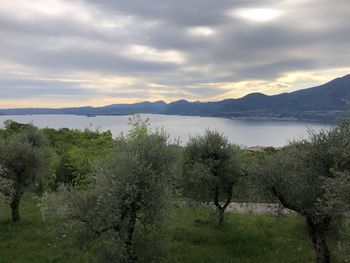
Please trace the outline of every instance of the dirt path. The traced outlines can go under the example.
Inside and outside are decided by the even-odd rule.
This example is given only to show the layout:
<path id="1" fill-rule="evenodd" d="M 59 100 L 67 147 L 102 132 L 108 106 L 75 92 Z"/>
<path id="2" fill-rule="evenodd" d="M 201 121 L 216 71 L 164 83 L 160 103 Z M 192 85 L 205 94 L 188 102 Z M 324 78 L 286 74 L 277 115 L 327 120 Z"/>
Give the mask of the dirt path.
<path id="1" fill-rule="evenodd" d="M 285 208 L 279 204 L 275 203 L 241 203 L 231 202 L 227 208 L 226 210 L 227 212 L 243 214 L 249 213 L 258 214 L 273 214 L 278 215 L 287 214 L 291 212 L 290 210 Z M 208 207 L 208 206 L 214 209 L 216 209 L 214 204 L 212 203 L 201 203 L 203 204 L 195 203 L 190 203 L 186 205 L 188 205 L 192 207 Z"/>

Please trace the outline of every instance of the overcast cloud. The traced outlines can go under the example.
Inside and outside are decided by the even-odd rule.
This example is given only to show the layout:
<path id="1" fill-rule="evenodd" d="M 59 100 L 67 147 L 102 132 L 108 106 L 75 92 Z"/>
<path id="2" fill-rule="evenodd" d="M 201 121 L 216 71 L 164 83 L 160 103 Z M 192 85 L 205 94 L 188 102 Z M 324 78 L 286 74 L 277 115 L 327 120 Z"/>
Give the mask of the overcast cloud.
<path id="1" fill-rule="evenodd" d="M 206 101 L 240 97 L 252 92 L 274 94 L 314 86 L 343 75 L 350 73 L 350 0 L 283 0 L 279 1 L 265 0 L 122 0 L 79 0 L 13 0 L 0 2 L 0 108 L 25 107 L 51 107 L 110 104 L 148 100 L 161 100 L 170 101 L 181 99 Z"/>

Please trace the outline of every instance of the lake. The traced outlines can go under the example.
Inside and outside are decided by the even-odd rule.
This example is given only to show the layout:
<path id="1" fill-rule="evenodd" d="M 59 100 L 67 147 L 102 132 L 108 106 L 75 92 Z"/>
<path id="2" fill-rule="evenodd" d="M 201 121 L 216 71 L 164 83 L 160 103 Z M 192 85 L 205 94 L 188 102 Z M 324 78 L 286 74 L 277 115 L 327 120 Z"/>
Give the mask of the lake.
<path id="1" fill-rule="evenodd" d="M 242 120 L 207 117 L 184 116 L 145 114 L 141 114 L 142 118 L 150 118 L 150 123 L 152 128 L 164 128 L 172 138 L 180 138 L 182 145 L 186 143 L 190 136 L 194 136 L 202 134 L 207 129 L 216 130 L 222 133 L 232 142 L 249 147 L 258 145 L 279 147 L 285 145 L 291 140 L 304 138 L 308 138 L 308 130 L 318 131 L 322 129 L 328 129 L 333 126 L 331 124 L 289 121 L 264 121 Z M 3 127 L 3 121 L 10 119 L 22 123 L 32 123 L 41 128 L 47 127 L 56 129 L 64 127 L 74 129 L 82 129 L 86 128 L 93 129 L 109 130 L 116 136 L 129 130 L 128 121 L 129 116 L 101 116 L 91 117 L 71 115 L 20 115 L 6 116 L 0 116 L 0 127 Z"/>

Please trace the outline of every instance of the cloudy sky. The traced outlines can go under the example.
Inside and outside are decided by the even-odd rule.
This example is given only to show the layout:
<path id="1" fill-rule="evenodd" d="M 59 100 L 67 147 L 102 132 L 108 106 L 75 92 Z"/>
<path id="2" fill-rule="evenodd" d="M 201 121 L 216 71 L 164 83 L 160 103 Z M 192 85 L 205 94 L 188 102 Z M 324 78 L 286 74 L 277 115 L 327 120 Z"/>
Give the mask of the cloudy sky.
<path id="1" fill-rule="evenodd" d="M 275 94 L 318 85 L 334 78 L 350 73 L 350 0 L 147 0 L 0 0 L 0 108 L 29 107 L 56 107 L 90 105 L 96 106 L 114 103 L 128 103 L 147 100 L 161 100 L 170 101 L 181 99 L 206 101 L 240 97 L 252 92 Z"/>

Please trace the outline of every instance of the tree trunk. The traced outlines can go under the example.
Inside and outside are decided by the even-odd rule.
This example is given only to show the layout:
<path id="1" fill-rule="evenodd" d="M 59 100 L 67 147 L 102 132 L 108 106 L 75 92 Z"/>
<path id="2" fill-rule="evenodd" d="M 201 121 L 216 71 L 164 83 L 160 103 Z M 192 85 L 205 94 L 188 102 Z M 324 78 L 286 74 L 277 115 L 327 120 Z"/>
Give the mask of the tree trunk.
<path id="1" fill-rule="evenodd" d="M 219 187 L 216 187 L 214 194 L 214 203 L 218 211 L 218 216 L 219 214 L 218 221 L 218 225 L 221 226 L 223 225 L 224 221 L 224 210 L 220 204 L 219 201 Z"/>
<path id="2" fill-rule="evenodd" d="M 126 232 L 125 235 L 125 244 L 127 255 L 127 262 L 129 263 L 133 263 L 137 261 L 137 258 L 134 250 L 133 243 L 133 235 L 135 228 L 135 226 L 137 211 L 136 207 L 133 203 L 130 208 L 129 213 Z"/>
<path id="3" fill-rule="evenodd" d="M 224 216 L 225 210 L 221 208 L 222 209 L 218 209 L 219 213 L 219 222 L 218 220 L 219 226 L 222 226 L 224 223 Z"/>
<path id="4" fill-rule="evenodd" d="M 330 263 L 330 252 L 327 245 L 326 241 L 325 234 L 329 225 L 330 221 L 329 219 L 325 219 L 320 222 L 315 223 L 310 216 L 306 218 L 309 234 L 311 239 L 315 250 L 316 256 L 316 262 L 319 263 Z"/>
<path id="5" fill-rule="evenodd" d="M 219 201 L 219 188 L 218 186 L 215 190 L 214 197 L 214 203 L 217 209 L 218 209 L 219 217 L 218 222 L 219 226 L 222 226 L 224 223 L 224 214 L 227 207 L 230 203 L 232 198 L 233 191 L 232 193 L 232 185 L 231 185 L 227 188 L 226 193 L 227 195 L 225 204 L 222 207 Z"/>
<path id="6" fill-rule="evenodd" d="M 15 194 L 10 205 L 11 206 L 11 210 L 12 218 L 13 222 L 16 222 L 20 220 L 20 213 L 19 209 L 20 197 L 16 194 Z"/>
<path id="7" fill-rule="evenodd" d="M 126 249 L 128 257 L 128 263 L 132 263 L 136 262 L 137 258 L 135 253 L 132 240 L 132 236 L 134 231 L 134 224 L 136 223 L 133 223 L 133 224 L 129 229 L 127 236 L 128 236 L 126 243 L 125 241 L 126 247 Z M 136 221 L 134 220 L 133 220 L 134 222 Z"/>

